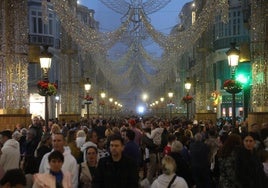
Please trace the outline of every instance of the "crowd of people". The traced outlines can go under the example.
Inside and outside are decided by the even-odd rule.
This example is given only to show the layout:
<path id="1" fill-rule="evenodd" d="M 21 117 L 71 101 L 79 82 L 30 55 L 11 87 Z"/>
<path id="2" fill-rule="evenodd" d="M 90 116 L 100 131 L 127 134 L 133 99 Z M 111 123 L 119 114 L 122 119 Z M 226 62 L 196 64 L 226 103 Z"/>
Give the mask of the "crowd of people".
<path id="1" fill-rule="evenodd" d="M 94 118 L 77 122 L 73 121 L 68 122 L 55 120 L 49 120 L 47 126 L 41 117 L 33 117 L 31 125 L 23 126 L 19 124 L 12 130 L 4 130 L 0 132 L 0 187 L 68 188 L 176 188 L 268 188 L 268 123 L 247 125 L 238 123 L 233 127 L 227 120 L 220 125 L 208 120 L 204 121 L 189 121 L 184 118 L 175 118 L 171 120 L 155 117 L 142 118 L 133 116 L 114 119 Z"/>

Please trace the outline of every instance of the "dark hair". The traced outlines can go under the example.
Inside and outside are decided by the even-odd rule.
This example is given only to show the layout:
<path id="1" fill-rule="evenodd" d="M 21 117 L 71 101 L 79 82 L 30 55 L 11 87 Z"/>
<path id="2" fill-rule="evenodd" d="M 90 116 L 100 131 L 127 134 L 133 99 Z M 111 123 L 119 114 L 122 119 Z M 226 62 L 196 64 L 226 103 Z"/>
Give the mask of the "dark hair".
<path id="1" fill-rule="evenodd" d="M 61 161 L 64 162 L 64 158 L 63 154 L 59 151 L 54 150 L 56 151 L 51 152 L 48 157 L 48 159 L 49 163 L 52 159 L 56 159 Z"/>
<path id="2" fill-rule="evenodd" d="M 76 138 L 76 130 L 72 129 L 68 131 L 67 136 L 67 143 L 69 143 L 73 142 Z"/>
<path id="3" fill-rule="evenodd" d="M 129 129 L 126 130 L 126 135 L 129 139 L 129 140 L 133 141 L 135 137 L 135 132 L 133 130 Z"/>
<path id="4" fill-rule="evenodd" d="M 241 135 L 236 134 L 232 133 L 234 134 L 229 135 L 225 141 L 222 147 L 219 151 L 219 156 L 224 158 L 229 156 L 231 153 L 233 151 L 238 147 L 242 145 L 242 140 L 240 136 Z"/>
<path id="5" fill-rule="evenodd" d="M 169 134 L 167 140 L 169 141 L 167 142 L 171 142 L 175 140 L 176 140 L 176 136 L 173 134 Z"/>
<path id="6" fill-rule="evenodd" d="M 0 185 L 2 186 L 6 184 L 7 183 L 9 183 L 11 187 L 12 186 L 21 185 L 26 186 L 26 179 L 25 175 L 21 169 L 13 169 L 6 171 L 6 172 L 0 181 Z"/>
<path id="7" fill-rule="evenodd" d="M 45 142 L 51 138 L 51 134 L 50 133 L 46 133 L 42 135 L 41 139 L 41 143 L 43 144 L 47 143 Z"/>
<path id="8" fill-rule="evenodd" d="M 124 141 L 122 137 L 121 136 L 121 135 L 116 134 L 112 134 L 110 137 L 110 142 L 112 141 L 119 140 L 123 145 L 124 143 Z"/>
<path id="9" fill-rule="evenodd" d="M 4 136 L 8 137 L 8 139 L 11 139 L 12 137 L 12 132 L 9 130 L 5 130 L 1 132 L 0 133 L 3 137 Z"/>
<path id="10" fill-rule="evenodd" d="M 242 135 L 242 139 L 244 142 L 244 139 L 248 136 L 252 137 L 255 141 L 257 138 L 256 139 L 256 134 L 255 134 L 252 132 L 246 132 L 246 133 Z"/>
<path id="11" fill-rule="evenodd" d="M 91 149 L 91 148 L 95 150 L 96 154 L 98 154 L 98 149 L 94 146 L 90 146 L 86 148 L 86 152 L 89 150 L 87 149 Z"/>

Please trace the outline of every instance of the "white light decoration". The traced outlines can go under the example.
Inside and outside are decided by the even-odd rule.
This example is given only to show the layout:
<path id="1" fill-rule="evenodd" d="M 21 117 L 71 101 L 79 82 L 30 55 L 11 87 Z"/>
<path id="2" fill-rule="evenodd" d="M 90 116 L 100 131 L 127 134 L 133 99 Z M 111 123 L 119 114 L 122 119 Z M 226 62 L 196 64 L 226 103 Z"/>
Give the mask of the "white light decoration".
<path id="1" fill-rule="evenodd" d="M 59 0 L 51 0 L 55 10 L 65 30 L 80 47 L 82 54 L 91 53 L 91 56 L 96 66 L 101 72 L 105 73 L 104 76 L 118 92 L 122 92 L 129 93 L 137 88 L 143 88 L 154 89 L 160 86 L 168 80 L 166 80 L 176 69 L 176 65 L 174 59 L 174 55 L 179 56 L 192 47 L 193 44 L 200 38 L 202 34 L 214 20 L 216 15 L 221 15 L 222 21 L 227 22 L 228 18 L 228 0 L 223 0 L 207 1 L 204 7 L 197 16 L 194 24 L 188 29 L 171 36 L 167 36 L 156 30 L 149 21 L 148 14 L 163 7 L 170 0 L 152 0 L 153 4 L 146 2 L 141 4 L 140 8 L 136 9 L 130 6 L 124 6 L 130 4 L 123 1 L 101 0 L 111 7 L 115 11 L 114 5 L 118 11 L 122 13 L 124 19 L 121 26 L 116 31 L 103 33 L 95 30 L 84 24 L 77 19 L 75 9 L 69 5 L 69 1 Z M 145 31 L 147 36 L 155 42 L 163 51 L 161 58 L 155 58 L 146 51 L 142 45 L 143 41 L 125 41 L 133 45 L 126 46 L 130 49 L 118 59 L 112 61 L 107 59 L 106 55 L 109 49 L 119 42 L 126 38 L 132 40 L 132 37 L 127 37 L 133 27 L 133 19 L 137 17 L 143 32 Z M 154 73 L 150 72 L 144 67 L 150 66 Z M 138 5 L 139 1 L 131 1 Z M 121 84 L 123 79 L 125 84 Z M 124 12 L 127 8 L 128 11 Z"/>

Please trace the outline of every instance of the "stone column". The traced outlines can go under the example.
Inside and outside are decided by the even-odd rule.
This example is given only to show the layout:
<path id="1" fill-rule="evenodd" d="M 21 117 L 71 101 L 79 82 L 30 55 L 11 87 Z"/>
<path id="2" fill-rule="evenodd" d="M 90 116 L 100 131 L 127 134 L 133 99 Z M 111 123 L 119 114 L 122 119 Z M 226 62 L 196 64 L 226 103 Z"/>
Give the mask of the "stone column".
<path id="1" fill-rule="evenodd" d="M 2 0 L 0 3 L 0 72 L 0 114 L 27 114 L 29 106 L 28 85 L 27 87 L 28 79 L 28 55 L 27 57 L 28 49 L 28 20 L 27 22 L 28 15 L 27 0 L 22 0 L 18 1 L 14 0 Z M 5 122 L 5 126 L 10 126 L 6 124 L 16 124 L 13 118 L 6 115 L 1 118 L 0 125 L 2 124 L 1 122 Z M 11 119 L 7 121 L 6 118 L 11 118 Z M 19 122 L 23 120 L 18 120 Z"/>
<path id="2" fill-rule="evenodd" d="M 253 113 L 249 113 L 248 120 L 250 125 L 260 118 L 254 118 L 259 115 L 257 114 L 261 112 L 261 116 L 268 116 L 268 45 L 267 41 L 268 37 L 268 4 L 267 0 L 252 0 L 251 9 L 251 22 L 250 20 L 251 26 L 251 51 L 252 73 L 252 91 L 251 95 L 252 97 L 251 104 Z M 262 123 L 261 121 L 256 123 Z"/>

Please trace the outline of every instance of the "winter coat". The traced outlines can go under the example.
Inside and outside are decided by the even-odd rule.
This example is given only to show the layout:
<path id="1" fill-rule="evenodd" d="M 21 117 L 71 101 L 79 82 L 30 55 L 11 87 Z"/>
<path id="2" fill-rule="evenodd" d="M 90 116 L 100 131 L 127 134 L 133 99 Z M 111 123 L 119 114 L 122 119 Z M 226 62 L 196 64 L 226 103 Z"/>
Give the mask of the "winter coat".
<path id="1" fill-rule="evenodd" d="M 263 166 L 257 155 L 256 151 L 251 152 L 243 147 L 238 151 L 236 159 L 235 167 L 236 173 L 236 177 L 239 183 L 241 188 L 266 188 L 268 187 L 268 183 L 266 175 L 265 175 Z"/>
<path id="2" fill-rule="evenodd" d="M 112 157 L 110 156 L 100 159 L 97 169 L 96 168 L 95 178 L 93 178 L 92 187 L 95 188 L 138 188 L 138 168 L 135 162 L 131 159 L 123 155 L 121 159 L 118 161 L 113 161 Z"/>
<path id="3" fill-rule="evenodd" d="M 194 180 L 193 182 L 192 174 L 190 168 L 190 167 L 186 161 L 184 159 L 180 153 L 176 152 L 171 152 L 169 155 L 175 160 L 176 164 L 176 172 L 177 176 L 184 178 L 187 183 L 188 186 L 191 187 L 194 185 Z"/>
<path id="4" fill-rule="evenodd" d="M 37 173 L 39 174 L 34 174 L 33 178 L 34 182 L 32 188 L 56 188 L 56 180 L 55 176 L 52 175 L 48 173 Z M 75 188 L 72 186 L 71 179 L 71 174 L 69 172 L 65 172 L 63 173 L 63 177 L 62 184 L 63 188 Z"/>
<path id="5" fill-rule="evenodd" d="M 14 139 L 8 139 L 4 144 L 1 150 L 2 152 L 0 159 L 0 165 L 3 169 L 5 171 L 12 169 L 19 168 L 20 156 L 20 147 L 19 142 Z"/>
<path id="6" fill-rule="evenodd" d="M 67 147 L 64 148 L 65 150 L 63 154 L 64 156 L 64 162 L 62 167 L 62 171 L 65 172 L 67 171 L 71 173 L 72 179 L 72 187 L 75 188 L 78 186 L 78 168 L 76 160 L 71 154 L 70 149 Z M 48 160 L 48 157 L 51 152 L 48 153 L 43 156 L 45 157 L 43 157 L 39 167 L 39 173 L 49 173 L 50 167 Z"/>
<path id="7" fill-rule="evenodd" d="M 81 186 L 79 187 L 84 188 L 91 188 L 92 186 L 93 174 L 92 175 L 88 166 L 87 162 L 82 162 L 84 163 L 81 163 L 79 168 L 81 168 L 80 171 L 81 169 L 79 176 L 80 184 Z"/>
<path id="8" fill-rule="evenodd" d="M 153 183 L 152 182 L 151 188 L 167 188 L 168 186 L 175 174 L 174 173 L 170 175 L 163 174 L 159 176 L 158 177 Z M 174 181 L 171 185 L 170 187 L 173 188 L 188 188 L 188 186 L 185 180 L 181 177 L 177 176 Z"/>

